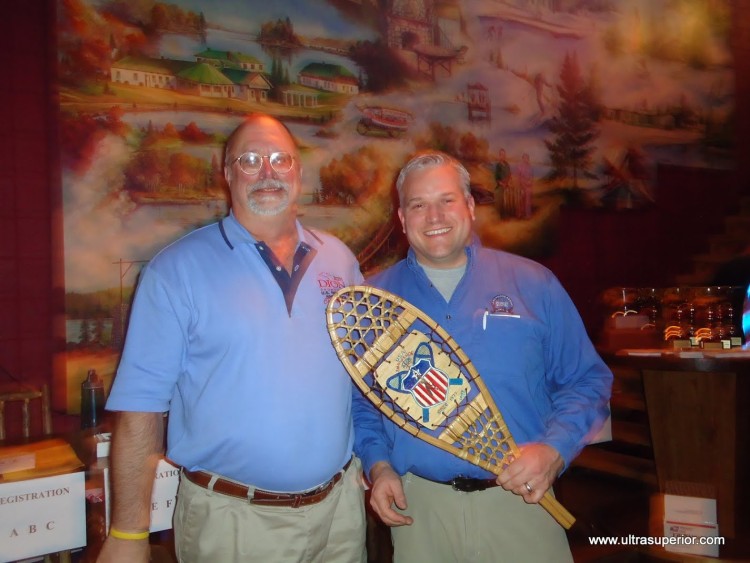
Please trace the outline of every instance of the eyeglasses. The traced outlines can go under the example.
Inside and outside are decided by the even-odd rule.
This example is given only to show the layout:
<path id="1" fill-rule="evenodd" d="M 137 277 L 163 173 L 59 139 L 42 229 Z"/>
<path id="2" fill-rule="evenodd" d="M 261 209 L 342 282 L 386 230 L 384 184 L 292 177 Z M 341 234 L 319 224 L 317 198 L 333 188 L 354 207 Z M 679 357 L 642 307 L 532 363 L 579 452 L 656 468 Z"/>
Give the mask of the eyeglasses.
<path id="1" fill-rule="evenodd" d="M 270 165 L 274 171 L 281 174 L 289 172 L 293 166 L 294 158 L 290 153 L 281 151 L 274 152 L 269 155 L 262 155 L 256 152 L 246 152 L 237 157 L 232 163 L 238 162 L 241 170 L 248 175 L 254 175 L 259 173 L 262 167 L 264 158 L 267 158 Z"/>

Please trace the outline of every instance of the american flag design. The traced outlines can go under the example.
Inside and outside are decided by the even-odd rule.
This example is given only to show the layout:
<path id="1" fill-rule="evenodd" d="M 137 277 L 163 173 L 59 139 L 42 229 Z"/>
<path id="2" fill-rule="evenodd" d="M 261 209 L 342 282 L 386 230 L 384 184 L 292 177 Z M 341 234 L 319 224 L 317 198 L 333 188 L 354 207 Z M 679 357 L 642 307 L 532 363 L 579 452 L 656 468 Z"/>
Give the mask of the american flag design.
<path id="1" fill-rule="evenodd" d="M 429 429 L 436 429 L 457 407 L 467 396 L 470 386 L 457 365 L 450 360 L 449 356 L 431 342 L 429 337 L 419 331 L 413 330 L 386 358 L 375 370 L 375 378 L 385 391 L 407 415 Z"/>
<path id="2" fill-rule="evenodd" d="M 415 385 L 411 388 L 411 392 L 418 404 L 423 407 L 429 408 L 445 401 L 449 384 L 448 377 L 425 360 L 421 360 L 418 365 L 413 367 L 412 371 L 418 379 Z"/>

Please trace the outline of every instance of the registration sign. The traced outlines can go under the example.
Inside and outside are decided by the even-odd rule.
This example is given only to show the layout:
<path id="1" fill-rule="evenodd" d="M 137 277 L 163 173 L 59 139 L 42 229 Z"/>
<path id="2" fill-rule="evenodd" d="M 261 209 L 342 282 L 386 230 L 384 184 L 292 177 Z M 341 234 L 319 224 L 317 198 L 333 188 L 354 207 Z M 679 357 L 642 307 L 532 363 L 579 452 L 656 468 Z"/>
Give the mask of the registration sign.
<path id="1" fill-rule="evenodd" d="M 83 471 L 55 476 L 24 480 L 0 484 L 0 561 L 7 562 L 85 546 L 86 544 L 85 480 Z"/>

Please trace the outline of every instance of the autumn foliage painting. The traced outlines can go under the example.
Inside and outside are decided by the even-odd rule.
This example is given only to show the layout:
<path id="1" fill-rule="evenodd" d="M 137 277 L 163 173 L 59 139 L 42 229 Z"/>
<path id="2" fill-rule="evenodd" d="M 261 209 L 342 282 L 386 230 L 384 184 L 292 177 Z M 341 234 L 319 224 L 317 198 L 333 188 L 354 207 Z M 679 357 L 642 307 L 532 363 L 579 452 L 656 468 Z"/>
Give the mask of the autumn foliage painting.
<path id="1" fill-rule="evenodd" d="M 353 248 L 366 274 L 400 259 L 405 245 L 395 217 L 394 178 L 411 153 L 434 147 L 456 156 L 470 170 L 477 209 L 476 231 L 485 244 L 534 257 L 549 251 L 560 206 L 573 205 L 627 210 L 654 204 L 654 165 L 660 162 L 731 168 L 734 72 L 728 42 L 730 3 L 725 0 L 185 0 L 57 0 L 57 89 L 63 210 L 66 353 L 57 362 L 56 406 L 76 412 L 79 383 L 93 367 L 110 383 L 123 341 L 130 299 L 140 268 L 161 248 L 196 227 L 220 219 L 228 210 L 222 149 L 226 137 L 246 113 L 272 113 L 289 127 L 299 148 L 304 174 L 298 217 L 303 224 L 333 232 Z"/>

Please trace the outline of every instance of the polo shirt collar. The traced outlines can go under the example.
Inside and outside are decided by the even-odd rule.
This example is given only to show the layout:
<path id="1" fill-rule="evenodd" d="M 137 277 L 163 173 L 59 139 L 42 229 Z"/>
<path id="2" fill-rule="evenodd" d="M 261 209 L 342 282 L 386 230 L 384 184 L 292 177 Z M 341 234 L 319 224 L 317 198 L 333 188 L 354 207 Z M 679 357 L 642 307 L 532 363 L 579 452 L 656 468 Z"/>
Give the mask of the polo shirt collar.
<path id="1" fill-rule="evenodd" d="M 223 238 L 228 247 L 233 250 L 239 244 L 255 244 L 260 242 L 253 237 L 246 228 L 239 223 L 231 209 L 229 215 L 219 222 L 219 227 Z M 295 220 L 296 227 L 299 241 L 311 247 L 317 246 L 315 243 L 320 241 L 316 237 L 312 236 L 306 231 L 298 220 Z"/>

